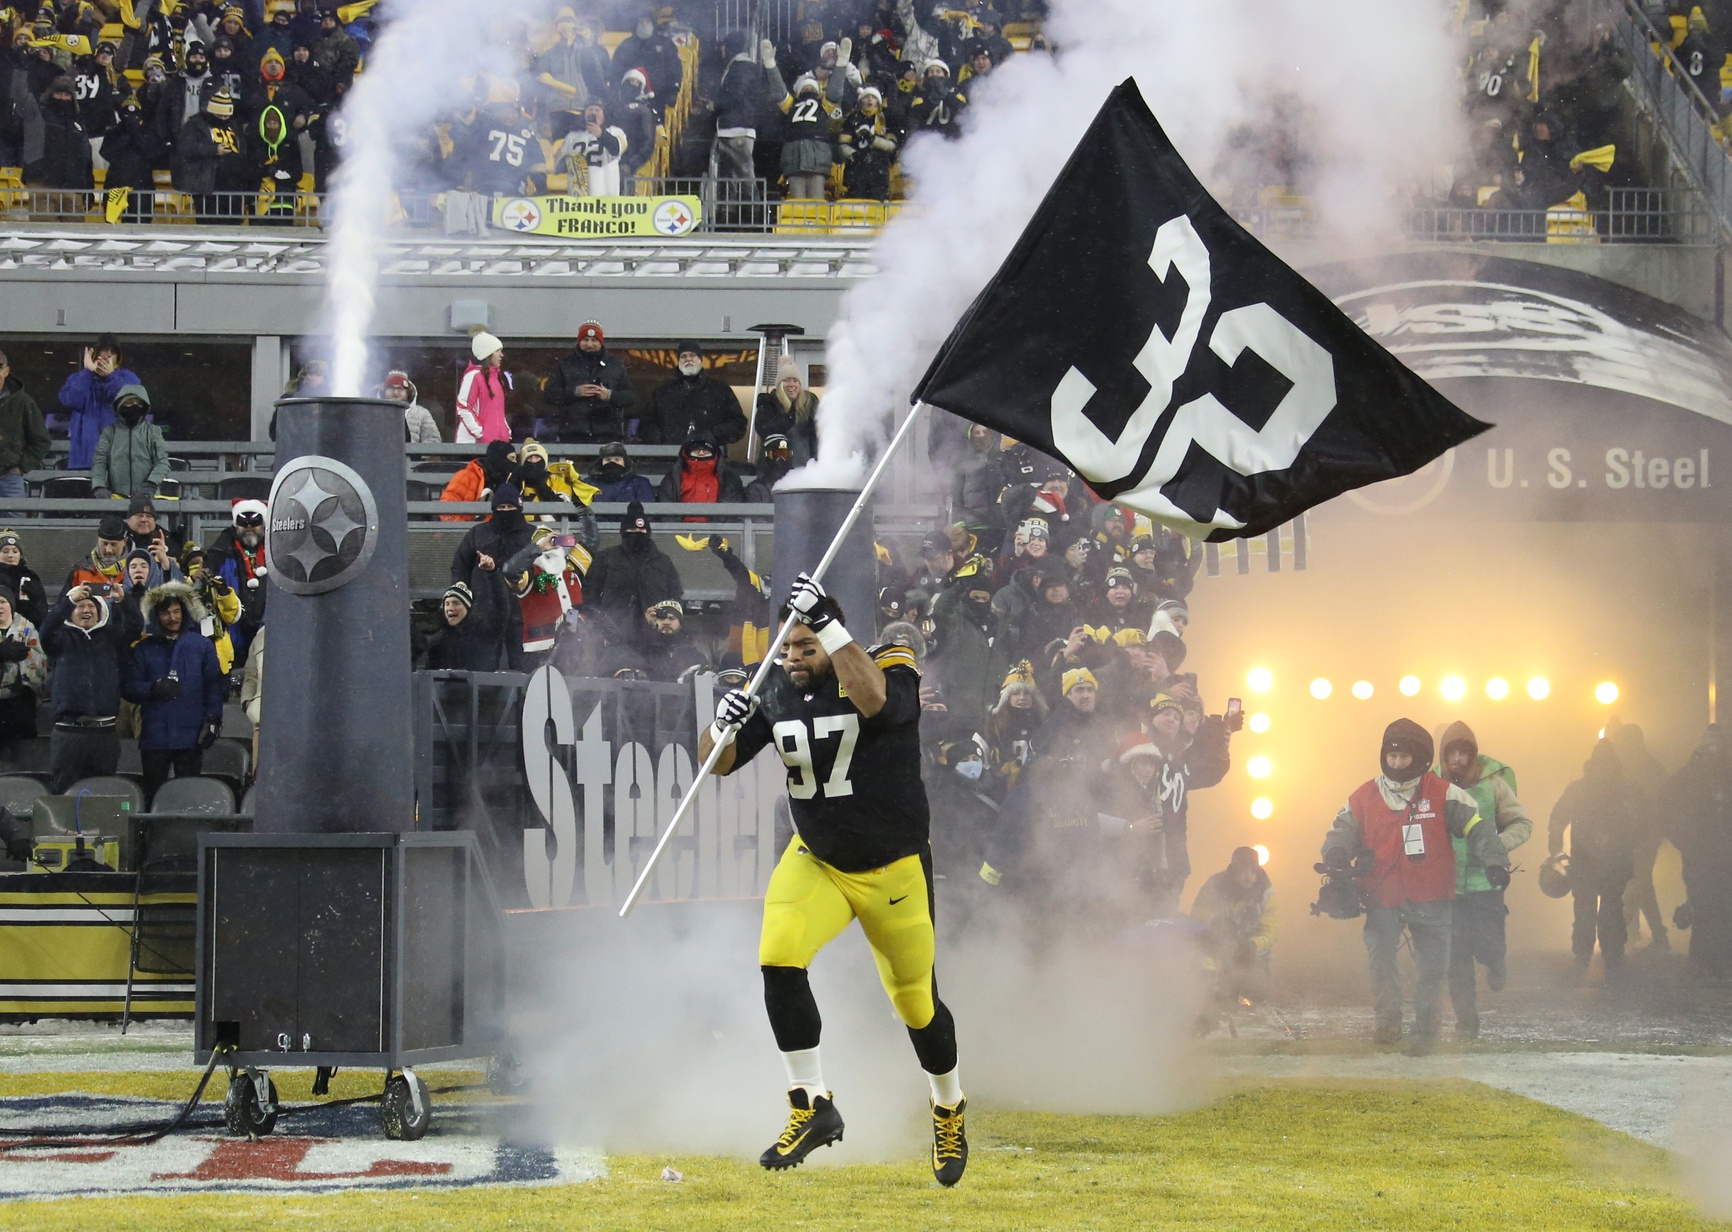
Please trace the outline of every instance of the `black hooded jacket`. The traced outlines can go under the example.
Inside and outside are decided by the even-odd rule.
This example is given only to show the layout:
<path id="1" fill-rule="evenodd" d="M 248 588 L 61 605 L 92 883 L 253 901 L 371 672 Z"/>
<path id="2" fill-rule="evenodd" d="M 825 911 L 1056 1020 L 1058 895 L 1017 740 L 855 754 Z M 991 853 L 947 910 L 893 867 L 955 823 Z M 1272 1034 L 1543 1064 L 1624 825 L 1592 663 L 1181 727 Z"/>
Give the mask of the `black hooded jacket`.
<path id="1" fill-rule="evenodd" d="M 623 360 L 611 354 L 604 345 L 600 351 L 590 354 L 576 348 L 559 360 L 543 391 L 543 398 L 547 406 L 558 409 L 559 437 L 563 442 L 586 441 L 604 442 L 625 439 L 627 415 L 636 400 Z M 612 392 L 609 400 L 580 396 L 576 391 L 585 384 L 602 385 Z"/>
<path id="2" fill-rule="evenodd" d="M 642 425 L 641 436 L 648 443 L 682 443 L 698 435 L 707 436 L 723 446 L 743 439 L 747 428 L 747 420 L 732 390 L 721 382 L 701 372 L 693 377 L 678 376 L 656 389 L 651 398 L 651 408 Z"/>
<path id="3" fill-rule="evenodd" d="M 653 633 L 644 621 L 648 606 L 663 599 L 683 599 L 683 585 L 672 560 L 656 546 L 651 535 L 635 533 L 622 534 L 620 543 L 599 553 L 585 578 L 585 608 L 607 620 L 612 636 L 641 640 Z"/>

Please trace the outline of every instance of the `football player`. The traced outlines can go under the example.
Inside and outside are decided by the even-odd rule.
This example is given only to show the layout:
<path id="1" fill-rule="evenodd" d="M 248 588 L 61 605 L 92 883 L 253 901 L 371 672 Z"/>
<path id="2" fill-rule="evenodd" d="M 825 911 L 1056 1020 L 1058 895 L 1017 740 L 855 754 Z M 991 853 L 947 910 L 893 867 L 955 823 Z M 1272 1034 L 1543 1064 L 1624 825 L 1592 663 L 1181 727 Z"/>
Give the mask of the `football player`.
<path id="1" fill-rule="evenodd" d="M 967 1152 L 954 1020 L 937 995 L 934 968 L 933 884 L 927 801 L 920 776 L 920 679 L 914 656 L 899 645 L 866 650 L 851 638 L 839 604 L 806 574 L 800 574 L 778 619 L 797 618 L 781 651 L 783 671 L 772 674 L 760 700 L 734 689 L 719 701 L 715 723 L 699 737 L 700 758 L 722 744 L 715 771 L 727 775 L 771 744 L 785 762 L 795 833 L 768 882 L 760 944 L 766 1008 L 788 1074 L 790 1114 L 785 1130 L 759 1161 L 770 1170 L 797 1166 L 813 1149 L 842 1139 L 844 1125 L 822 1076 L 819 1054 L 820 1014 L 808 982 L 808 967 L 818 952 L 857 918 L 870 945 L 884 986 L 929 1078 L 933 1124 L 932 1168 L 940 1184 L 954 1186 L 964 1173 Z"/>

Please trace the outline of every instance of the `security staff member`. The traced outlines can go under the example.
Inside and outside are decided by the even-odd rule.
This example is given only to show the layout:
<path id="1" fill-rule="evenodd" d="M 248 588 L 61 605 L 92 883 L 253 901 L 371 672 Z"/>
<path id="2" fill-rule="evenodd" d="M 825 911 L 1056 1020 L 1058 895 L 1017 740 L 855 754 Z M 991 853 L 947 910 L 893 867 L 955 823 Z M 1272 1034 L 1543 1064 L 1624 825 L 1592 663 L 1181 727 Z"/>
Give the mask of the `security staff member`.
<path id="1" fill-rule="evenodd" d="M 728 775 L 772 742 L 786 766 L 795 834 L 769 880 L 760 943 L 766 1007 L 788 1073 L 790 1117 L 782 1136 L 760 1158 L 764 1168 L 795 1167 L 814 1149 L 842 1138 L 843 1121 L 823 1080 L 819 1057 L 820 1017 L 806 971 L 819 950 L 859 918 L 895 1010 L 907 1026 L 920 1064 L 929 1076 L 934 1135 L 932 1166 L 937 1180 L 948 1187 L 961 1179 L 967 1156 L 954 1020 L 936 994 L 929 811 L 920 773 L 919 674 L 912 653 L 896 645 L 865 651 L 848 634 L 841 607 L 804 573 L 778 619 L 798 618 L 782 650 L 782 673 L 773 674 L 759 704 L 738 689 L 721 698 L 715 723 L 699 738 L 700 757 L 723 744 L 716 771 Z"/>

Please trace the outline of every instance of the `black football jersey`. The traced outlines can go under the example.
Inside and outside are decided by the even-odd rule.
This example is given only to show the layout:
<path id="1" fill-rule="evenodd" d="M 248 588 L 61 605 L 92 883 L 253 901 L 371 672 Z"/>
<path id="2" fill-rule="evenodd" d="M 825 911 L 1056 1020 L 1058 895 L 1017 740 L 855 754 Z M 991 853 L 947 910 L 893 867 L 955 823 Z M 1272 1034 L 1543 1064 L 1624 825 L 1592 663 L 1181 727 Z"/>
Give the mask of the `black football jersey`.
<path id="1" fill-rule="evenodd" d="M 758 709 L 737 734 L 735 766 L 744 765 L 767 745 L 773 744 L 787 768 L 789 797 L 794 825 L 803 842 L 817 858 L 844 872 L 865 872 L 925 850 L 929 843 L 929 810 L 920 772 L 920 677 L 911 652 L 895 645 L 873 649 L 872 656 L 885 675 L 888 698 L 875 716 L 866 718 L 844 694 L 834 673 L 808 690 L 799 690 L 782 670 L 772 673 Z"/>

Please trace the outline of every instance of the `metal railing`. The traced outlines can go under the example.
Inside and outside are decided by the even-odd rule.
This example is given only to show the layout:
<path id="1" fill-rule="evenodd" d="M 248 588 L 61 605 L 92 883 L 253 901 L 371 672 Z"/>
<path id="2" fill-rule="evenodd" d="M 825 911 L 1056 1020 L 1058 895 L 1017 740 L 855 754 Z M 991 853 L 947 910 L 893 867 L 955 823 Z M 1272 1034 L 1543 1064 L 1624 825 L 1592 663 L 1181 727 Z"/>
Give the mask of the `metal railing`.
<path id="1" fill-rule="evenodd" d="M 1703 193 L 1709 211 L 1723 234 L 1732 238 L 1732 163 L 1724 144 L 1726 136 L 1720 127 L 1721 110 L 1696 87 L 1670 48 L 1662 42 L 1646 14 L 1631 0 L 1593 0 L 1597 15 L 1610 22 L 1615 37 L 1634 65 L 1628 84 L 1639 106 L 1651 115 L 1675 167 Z"/>

